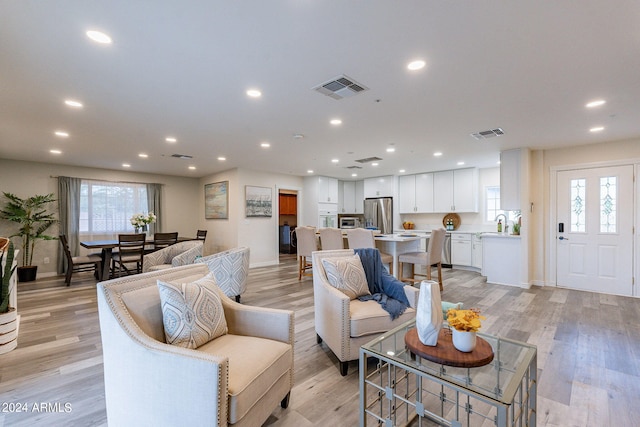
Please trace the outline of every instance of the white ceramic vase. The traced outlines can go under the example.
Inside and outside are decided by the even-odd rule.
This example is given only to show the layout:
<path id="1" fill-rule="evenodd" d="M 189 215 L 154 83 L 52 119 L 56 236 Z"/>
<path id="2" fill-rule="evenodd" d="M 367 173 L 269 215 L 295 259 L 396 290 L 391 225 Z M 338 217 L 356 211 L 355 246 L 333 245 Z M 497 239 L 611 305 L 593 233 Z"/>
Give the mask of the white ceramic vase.
<path id="1" fill-rule="evenodd" d="M 416 310 L 416 327 L 419 339 L 422 344 L 429 346 L 436 346 L 439 333 L 443 323 L 443 316 L 439 286 L 438 282 L 425 280 L 421 282 L 419 297 Z"/>
<path id="2" fill-rule="evenodd" d="M 452 338 L 453 344 L 455 348 L 462 352 L 470 352 L 474 350 L 476 346 L 476 332 L 459 331 L 452 327 Z"/>

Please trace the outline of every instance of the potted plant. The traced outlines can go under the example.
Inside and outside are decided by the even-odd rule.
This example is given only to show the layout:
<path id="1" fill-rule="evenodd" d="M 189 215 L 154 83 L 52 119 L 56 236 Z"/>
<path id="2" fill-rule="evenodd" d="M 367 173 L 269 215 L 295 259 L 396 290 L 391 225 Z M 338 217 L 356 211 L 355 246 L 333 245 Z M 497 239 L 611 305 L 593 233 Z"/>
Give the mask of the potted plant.
<path id="1" fill-rule="evenodd" d="M 476 332 L 480 329 L 481 325 L 480 319 L 485 319 L 485 317 L 480 315 L 480 309 L 449 309 L 447 312 L 447 321 L 452 329 L 452 339 L 454 347 L 460 351 L 465 352 L 472 352 L 476 345 Z"/>
<path id="2" fill-rule="evenodd" d="M 11 193 L 3 192 L 7 201 L 4 207 L 0 212 L 0 217 L 19 224 L 19 230 L 10 237 L 22 237 L 22 266 L 18 267 L 18 281 L 23 282 L 35 280 L 38 267 L 33 265 L 33 256 L 36 242 L 39 240 L 54 240 L 58 238 L 43 233 L 57 222 L 53 213 L 47 211 L 48 205 L 55 201 L 53 194 L 32 196 L 28 198 L 23 199 Z"/>
<path id="3" fill-rule="evenodd" d="M 14 248 L 13 244 L 8 238 L 0 237 L 0 354 L 3 354 L 14 349 L 17 345 L 17 310 L 9 305 L 10 296 L 13 284 L 12 278 L 15 273 L 16 267 L 14 264 Z"/>

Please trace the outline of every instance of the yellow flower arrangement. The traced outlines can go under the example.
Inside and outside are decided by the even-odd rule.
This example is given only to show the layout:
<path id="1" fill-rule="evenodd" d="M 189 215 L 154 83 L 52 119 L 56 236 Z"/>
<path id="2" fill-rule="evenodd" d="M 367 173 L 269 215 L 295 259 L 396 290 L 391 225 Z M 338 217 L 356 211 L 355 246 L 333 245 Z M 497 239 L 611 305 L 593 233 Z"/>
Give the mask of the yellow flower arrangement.
<path id="1" fill-rule="evenodd" d="M 480 319 L 485 319 L 485 317 L 480 315 L 480 310 L 475 308 L 471 309 L 449 309 L 447 312 L 447 320 L 450 326 L 459 331 L 476 332 L 480 329 L 481 325 Z"/>

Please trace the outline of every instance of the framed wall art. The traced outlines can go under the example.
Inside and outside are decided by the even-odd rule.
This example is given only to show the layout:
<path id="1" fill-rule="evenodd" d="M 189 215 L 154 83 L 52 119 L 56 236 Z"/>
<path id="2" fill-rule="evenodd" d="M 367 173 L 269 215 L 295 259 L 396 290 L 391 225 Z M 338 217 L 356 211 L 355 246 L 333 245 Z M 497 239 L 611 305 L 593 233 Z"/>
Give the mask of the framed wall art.
<path id="1" fill-rule="evenodd" d="M 272 189 L 267 187 L 249 186 L 248 184 L 245 188 L 245 207 L 246 217 L 272 217 Z"/>
<path id="2" fill-rule="evenodd" d="M 205 219 L 228 219 L 228 180 L 216 183 L 206 184 L 204 188 L 205 196 Z"/>

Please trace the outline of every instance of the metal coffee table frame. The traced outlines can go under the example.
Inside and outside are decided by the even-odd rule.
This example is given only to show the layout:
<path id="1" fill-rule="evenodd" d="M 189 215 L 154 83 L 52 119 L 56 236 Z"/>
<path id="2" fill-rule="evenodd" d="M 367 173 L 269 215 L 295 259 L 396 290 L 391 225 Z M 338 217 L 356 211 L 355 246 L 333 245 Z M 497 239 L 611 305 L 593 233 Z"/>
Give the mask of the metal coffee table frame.
<path id="1" fill-rule="evenodd" d="M 360 348 L 359 371 L 360 403 L 360 426 L 372 425 L 389 427 L 408 424 L 422 426 L 429 420 L 443 426 L 459 427 L 464 426 L 495 425 L 499 427 L 518 426 L 536 427 L 537 366 L 537 347 L 524 343 L 481 333 L 477 334 L 490 343 L 494 351 L 494 360 L 486 366 L 475 368 L 456 368 L 431 362 L 410 353 L 403 342 L 407 331 L 415 326 L 415 321 L 410 321 L 373 340 Z"/>

